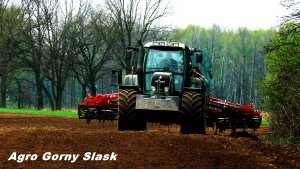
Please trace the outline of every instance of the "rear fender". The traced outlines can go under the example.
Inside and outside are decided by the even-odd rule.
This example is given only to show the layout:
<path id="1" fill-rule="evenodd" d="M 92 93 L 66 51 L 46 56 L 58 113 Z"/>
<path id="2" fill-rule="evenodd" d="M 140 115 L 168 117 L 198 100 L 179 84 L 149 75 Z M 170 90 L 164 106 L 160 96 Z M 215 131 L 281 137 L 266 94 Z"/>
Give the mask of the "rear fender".
<path id="1" fill-rule="evenodd" d="M 203 92 L 203 89 L 201 88 L 188 87 L 184 87 L 183 90 L 184 91 L 192 91 L 199 92 L 199 93 Z"/>
<path id="2" fill-rule="evenodd" d="M 139 94 L 141 90 L 140 90 L 139 86 L 129 85 L 127 86 L 123 85 L 119 85 L 119 89 L 133 89 L 137 91 L 138 91 Z"/>
<path id="3" fill-rule="evenodd" d="M 124 84 L 122 85 L 127 86 L 138 86 L 138 75 L 134 74 L 128 74 L 130 75 L 126 75 L 124 79 Z"/>

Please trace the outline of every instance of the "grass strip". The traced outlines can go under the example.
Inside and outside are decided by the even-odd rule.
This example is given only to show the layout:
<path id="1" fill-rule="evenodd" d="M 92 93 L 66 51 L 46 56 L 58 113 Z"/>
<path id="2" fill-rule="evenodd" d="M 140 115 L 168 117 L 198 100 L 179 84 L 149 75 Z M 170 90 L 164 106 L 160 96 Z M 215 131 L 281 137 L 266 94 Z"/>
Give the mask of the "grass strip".
<path id="1" fill-rule="evenodd" d="M 267 120 L 262 120 L 261 125 L 262 126 L 270 126 L 270 122 Z"/>
<path id="2" fill-rule="evenodd" d="M 21 114 L 36 115 L 40 115 L 57 116 L 61 116 L 66 117 L 77 118 L 78 116 L 76 111 L 71 111 L 73 110 L 67 111 L 60 111 L 42 110 L 24 109 L 6 108 L 0 108 L 0 113 L 8 113 Z"/>

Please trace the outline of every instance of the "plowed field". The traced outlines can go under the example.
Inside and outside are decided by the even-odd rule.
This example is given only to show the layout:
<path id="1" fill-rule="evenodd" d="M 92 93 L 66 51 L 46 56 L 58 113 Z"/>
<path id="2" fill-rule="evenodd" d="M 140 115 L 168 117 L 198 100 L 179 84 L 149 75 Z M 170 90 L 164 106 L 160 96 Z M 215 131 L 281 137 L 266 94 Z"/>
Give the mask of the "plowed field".
<path id="1" fill-rule="evenodd" d="M 229 131 L 221 135 L 214 135 L 210 134 L 204 135 L 185 135 L 179 134 L 180 127 L 176 125 L 164 126 L 157 124 L 147 124 L 147 132 L 137 132 L 127 131 L 121 132 L 117 131 L 117 122 L 107 121 L 99 124 L 96 120 L 87 125 L 84 120 L 70 118 L 43 116 L 16 115 L 0 113 L 0 168 L 45 168 L 120 168 L 124 169 L 129 168 L 164 168 L 168 169 L 175 168 L 245 168 L 249 169 L 254 168 L 300 168 L 300 154 L 298 151 L 288 148 L 277 147 L 262 143 L 260 140 L 268 130 L 267 126 L 260 128 L 257 132 L 257 137 L 234 136 L 229 136 Z M 21 161 L 25 155 L 29 155 L 33 155 L 26 160 Z M 77 159 L 70 157 L 66 155 L 77 155 Z"/>

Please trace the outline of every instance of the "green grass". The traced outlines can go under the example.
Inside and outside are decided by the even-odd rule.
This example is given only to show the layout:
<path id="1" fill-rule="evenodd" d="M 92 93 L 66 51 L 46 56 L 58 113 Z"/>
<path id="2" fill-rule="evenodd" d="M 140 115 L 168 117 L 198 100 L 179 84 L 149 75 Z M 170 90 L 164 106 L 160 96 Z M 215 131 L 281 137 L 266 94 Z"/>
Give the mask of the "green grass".
<path id="1" fill-rule="evenodd" d="M 267 120 L 262 120 L 261 125 L 262 126 L 270 126 L 270 122 Z"/>
<path id="2" fill-rule="evenodd" d="M 24 109 L 5 108 L 0 108 L 0 113 L 9 113 L 20 114 L 37 115 L 41 115 L 56 116 L 60 116 L 67 117 L 76 118 L 78 117 L 77 112 L 73 110 L 69 111 L 58 111 L 42 110 Z"/>

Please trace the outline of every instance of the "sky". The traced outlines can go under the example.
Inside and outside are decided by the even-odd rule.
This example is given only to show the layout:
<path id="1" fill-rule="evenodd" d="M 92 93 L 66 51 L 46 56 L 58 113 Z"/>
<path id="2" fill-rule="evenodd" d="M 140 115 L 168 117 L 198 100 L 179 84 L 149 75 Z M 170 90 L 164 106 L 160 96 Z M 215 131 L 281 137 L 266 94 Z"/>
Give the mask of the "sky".
<path id="1" fill-rule="evenodd" d="M 190 24 L 197 25 L 201 27 L 210 28 L 214 23 L 226 29 L 236 29 L 240 27 L 245 27 L 252 30 L 260 29 L 264 29 L 275 28 L 280 24 L 280 17 L 288 14 L 287 10 L 279 4 L 283 0 L 164 0 L 169 1 L 173 11 L 172 15 L 168 17 L 163 19 L 163 22 L 166 22 L 167 25 L 171 25 L 175 27 L 184 28 Z M 105 0 L 90 0 L 95 5 L 99 4 L 103 4 Z"/>
<path id="2" fill-rule="evenodd" d="M 184 29 L 187 25 L 192 24 L 208 28 L 215 24 L 227 29 L 236 29 L 240 27 L 245 27 L 252 30 L 259 29 L 267 29 L 277 27 L 280 23 L 280 17 L 281 17 L 288 12 L 280 4 L 281 0 L 171 0 L 171 4 L 173 7 L 173 15 L 165 19 L 173 25 Z"/>

